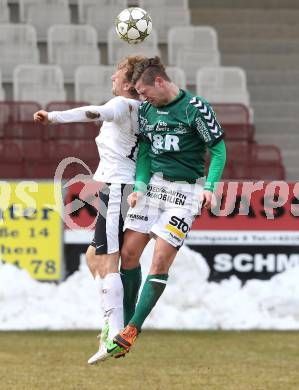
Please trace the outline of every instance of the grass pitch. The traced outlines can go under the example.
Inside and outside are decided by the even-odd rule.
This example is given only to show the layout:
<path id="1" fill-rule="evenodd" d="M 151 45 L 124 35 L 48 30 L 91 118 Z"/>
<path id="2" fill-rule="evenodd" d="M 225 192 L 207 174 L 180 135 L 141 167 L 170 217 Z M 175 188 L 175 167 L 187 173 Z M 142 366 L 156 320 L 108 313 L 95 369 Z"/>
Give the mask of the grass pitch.
<path id="1" fill-rule="evenodd" d="M 96 350 L 96 332 L 86 331 L 44 332 L 0 332 L 0 390 L 109 390 L 113 389 L 138 390 L 186 390 L 191 389 L 212 390 L 299 390 L 299 371 L 298 332 L 203 332 L 143 331 L 131 352 L 123 359 L 110 359 L 95 366 L 88 366 L 86 361 Z"/>

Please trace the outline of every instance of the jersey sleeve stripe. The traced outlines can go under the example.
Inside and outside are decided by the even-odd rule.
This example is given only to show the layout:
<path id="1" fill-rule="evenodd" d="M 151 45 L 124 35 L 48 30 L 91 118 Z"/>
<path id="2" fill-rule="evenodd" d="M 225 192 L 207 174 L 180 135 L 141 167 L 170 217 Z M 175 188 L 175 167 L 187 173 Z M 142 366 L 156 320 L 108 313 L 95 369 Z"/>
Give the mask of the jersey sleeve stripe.
<path id="1" fill-rule="evenodd" d="M 190 100 L 190 104 L 197 108 L 201 115 L 205 120 L 208 127 L 212 134 L 214 134 L 215 138 L 219 137 L 222 133 L 222 130 L 220 126 L 215 118 L 214 114 L 210 108 L 202 101 L 198 98 L 194 97 Z"/>

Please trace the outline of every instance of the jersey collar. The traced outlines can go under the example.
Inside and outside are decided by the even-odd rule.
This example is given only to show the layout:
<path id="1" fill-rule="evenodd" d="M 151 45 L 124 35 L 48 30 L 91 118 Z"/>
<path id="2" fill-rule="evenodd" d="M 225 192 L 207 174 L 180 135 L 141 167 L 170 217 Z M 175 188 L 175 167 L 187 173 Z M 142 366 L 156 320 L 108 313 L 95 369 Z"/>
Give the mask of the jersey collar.
<path id="1" fill-rule="evenodd" d="M 186 93 L 184 90 L 180 89 L 179 92 L 175 98 L 171 102 L 166 105 L 160 107 L 160 108 L 162 107 L 164 108 L 169 107 L 175 104 L 179 101 L 185 97 Z"/>

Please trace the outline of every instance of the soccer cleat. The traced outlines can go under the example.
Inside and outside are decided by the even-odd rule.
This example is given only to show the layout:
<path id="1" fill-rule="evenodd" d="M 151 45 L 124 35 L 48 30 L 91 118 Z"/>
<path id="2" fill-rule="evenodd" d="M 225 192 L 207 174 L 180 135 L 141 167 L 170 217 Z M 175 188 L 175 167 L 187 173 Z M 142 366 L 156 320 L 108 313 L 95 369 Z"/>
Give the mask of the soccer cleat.
<path id="1" fill-rule="evenodd" d="M 137 337 L 138 333 L 138 332 L 137 328 L 133 325 L 130 325 L 130 324 L 125 327 L 123 331 L 116 335 L 113 340 L 117 345 L 125 350 L 123 354 L 128 353 L 132 345 L 135 341 Z"/>
<path id="2" fill-rule="evenodd" d="M 105 360 L 109 357 L 109 353 L 108 355 L 107 352 L 106 348 L 104 344 L 101 344 L 98 351 L 92 356 L 88 359 L 88 364 L 93 365 L 93 364 L 97 364 L 99 361 L 103 361 Z"/>
<path id="3" fill-rule="evenodd" d="M 109 330 L 109 326 L 108 317 L 106 316 L 104 316 L 104 321 L 103 326 L 101 331 L 97 336 L 97 337 L 99 340 L 99 349 L 96 354 L 95 354 L 88 360 L 88 364 L 94 364 L 98 361 L 100 360 L 104 360 L 104 356 L 106 352 L 105 343 L 108 337 Z"/>
<path id="4" fill-rule="evenodd" d="M 96 337 L 100 340 L 100 345 L 104 344 L 106 340 L 108 337 L 109 330 L 109 326 L 108 317 L 105 316 L 104 318 L 104 322 L 101 333 Z"/>
<path id="5" fill-rule="evenodd" d="M 101 361 L 103 361 L 109 358 L 109 357 L 113 357 L 117 358 L 122 356 L 125 354 L 125 350 L 121 347 L 120 347 L 116 344 L 110 339 L 107 338 L 104 344 L 101 344 L 99 349 L 97 353 L 96 353 L 88 360 L 88 364 L 95 364 Z"/>

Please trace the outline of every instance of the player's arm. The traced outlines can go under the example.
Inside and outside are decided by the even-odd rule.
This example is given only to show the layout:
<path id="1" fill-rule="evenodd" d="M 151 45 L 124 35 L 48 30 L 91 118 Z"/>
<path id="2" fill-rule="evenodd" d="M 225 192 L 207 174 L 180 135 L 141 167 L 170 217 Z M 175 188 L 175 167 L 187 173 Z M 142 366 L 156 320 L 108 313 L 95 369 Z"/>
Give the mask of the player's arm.
<path id="1" fill-rule="evenodd" d="M 226 158 L 226 150 L 225 143 L 222 138 L 219 142 L 214 145 L 209 147 L 211 158 L 207 178 L 202 195 L 202 206 L 208 210 L 216 206 L 216 199 L 214 193 L 216 188 L 216 184 L 221 180 L 221 178 L 225 164 Z"/>
<path id="2" fill-rule="evenodd" d="M 38 122 L 44 125 L 48 125 L 49 123 L 48 116 L 48 112 L 44 110 L 39 110 L 41 111 L 38 111 L 33 114 L 33 118 L 34 122 Z"/>
<path id="3" fill-rule="evenodd" d="M 49 112 L 42 110 L 34 113 L 33 117 L 35 122 L 39 122 L 45 125 L 59 123 L 89 122 L 102 121 L 112 121 L 120 119 L 123 115 L 129 111 L 129 107 L 127 102 L 123 99 L 119 98 L 113 98 L 107 103 L 103 105 L 99 106 L 89 105 L 91 106 L 84 106 L 68 110 L 62 111 L 55 111 Z"/>
<path id="4" fill-rule="evenodd" d="M 151 176 L 151 164 L 149 156 L 150 144 L 148 140 L 143 136 L 141 134 L 139 142 L 139 147 L 136 164 L 136 176 L 134 190 L 135 191 L 145 192 L 148 183 L 149 183 Z"/>
<path id="5" fill-rule="evenodd" d="M 33 118 L 35 122 L 41 123 L 45 125 L 59 123 L 87 122 L 97 121 L 101 120 L 99 114 L 89 116 L 89 112 L 96 112 L 94 111 L 100 107 L 97 106 L 84 106 L 68 110 L 62 111 L 54 111 L 48 112 L 44 110 L 41 110 L 33 114 Z"/>
<path id="6" fill-rule="evenodd" d="M 121 96 L 118 96 L 113 98 L 105 104 L 100 106 L 94 106 L 89 108 L 86 116 L 91 119 L 110 122 L 114 121 L 117 122 L 122 121 L 125 116 L 134 109 L 127 99 Z M 136 120 L 137 122 L 137 117 Z"/>
<path id="7" fill-rule="evenodd" d="M 95 106 L 91 105 L 89 106 L 85 106 L 72 109 L 63 111 L 55 111 L 49 112 L 48 117 L 50 123 L 64 123 L 83 122 L 87 122 L 102 121 L 106 120 L 106 110 L 102 110 L 102 106 Z"/>
<path id="8" fill-rule="evenodd" d="M 203 195 L 203 206 L 208 209 L 215 203 L 215 199 L 212 193 L 216 190 L 216 185 L 221 179 L 226 160 L 226 149 L 224 139 L 224 133 L 222 128 L 218 122 L 213 111 L 207 102 L 199 100 L 197 103 L 197 110 L 193 124 L 202 140 L 207 144 L 211 157 L 207 178 L 204 188 Z"/>
<path id="9" fill-rule="evenodd" d="M 220 181 L 222 176 L 226 161 L 226 148 L 225 143 L 223 139 L 222 139 L 214 145 L 209 147 L 209 150 L 211 157 L 207 178 L 204 188 L 213 192 L 216 187 L 216 183 Z"/>
<path id="10" fill-rule="evenodd" d="M 150 144 L 148 140 L 144 136 L 140 135 L 139 143 L 139 147 L 136 164 L 136 173 L 135 184 L 133 192 L 128 198 L 128 202 L 131 207 L 135 207 L 138 198 L 142 197 L 146 189 L 151 177 L 151 165 L 149 156 Z"/>

